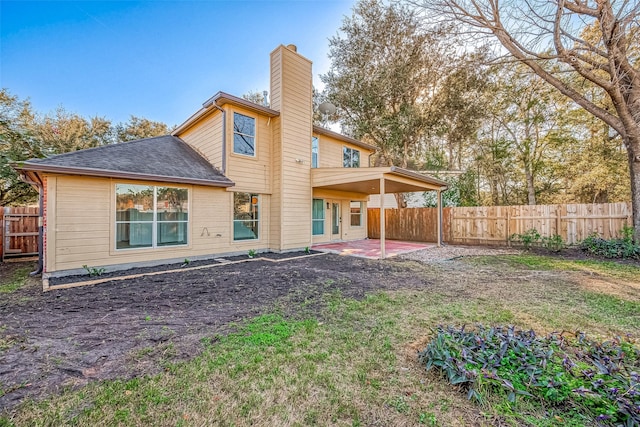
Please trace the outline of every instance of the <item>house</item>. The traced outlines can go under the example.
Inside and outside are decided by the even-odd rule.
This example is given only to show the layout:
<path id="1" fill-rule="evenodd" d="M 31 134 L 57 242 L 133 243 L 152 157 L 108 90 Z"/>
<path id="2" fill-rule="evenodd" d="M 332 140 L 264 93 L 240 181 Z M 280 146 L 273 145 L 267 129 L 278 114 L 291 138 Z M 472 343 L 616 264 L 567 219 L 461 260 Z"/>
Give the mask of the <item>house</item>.
<path id="1" fill-rule="evenodd" d="M 267 107 L 221 92 L 206 101 L 200 109 L 168 135 L 25 161 L 15 166 L 25 180 L 39 187 L 42 207 L 42 266 L 45 277 L 85 273 L 84 265 L 112 270 L 192 259 L 200 259 L 245 253 L 249 250 L 278 252 L 298 250 L 323 242 L 356 240 L 367 238 L 367 199 L 370 194 L 433 190 L 439 192 L 446 188 L 445 182 L 407 170 L 394 167 L 370 167 L 370 156 L 376 151 L 373 146 L 312 124 L 312 64 L 292 46 L 280 45 L 271 54 L 270 75 L 271 105 Z"/>

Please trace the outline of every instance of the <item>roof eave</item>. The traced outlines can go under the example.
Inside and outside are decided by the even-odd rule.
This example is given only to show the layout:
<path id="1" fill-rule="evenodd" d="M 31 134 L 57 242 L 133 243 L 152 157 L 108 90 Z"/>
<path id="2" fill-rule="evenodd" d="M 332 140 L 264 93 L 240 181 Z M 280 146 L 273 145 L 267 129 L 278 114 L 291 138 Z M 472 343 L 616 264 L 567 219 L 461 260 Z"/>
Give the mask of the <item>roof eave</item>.
<path id="1" fill-rule="evenodd" d="M 440 190 L 443 191 L 448 188 L 448 184 L 444 181 L 425 175 L 418 173 L 418 172 L 405 169 L 394 166 L 390 166 L 390 172 L 396 174 L 420 180 L 427 183 L 440 186 Z"/>
<path id="2" fill-rule="evenodd" d="M 313 132 L 318 134 L 323 135 L 329 136 L 340 140 L 360 147 L 374 152 L 377 151 L 377 147 L 347 136 L 316 125 L 313 125 Z"/>
<path id="3" fill-rule="evenodd" d="M 18 171 L 27 171 L 64 174 L 71 175 L 79 175 L 101 177 L 130 179 L 135 180 L 154 181 L 187 184 L 192 184 L 217 187 L 230 187 L 235 186 L 235 183 L 228 179 L 222 180 L 207 180 L 195 178 L 148 174 L 100 169 L 88 168 L 80 168 L 64 166 L 57 166 L 37 164 L 26 162 L 20 162 L 11 165 Z"/>
<path id="4" fill-rule="evenodd" d="M 203 117 L 211 112 L 211 108 L 215 105 L 221 106 L 227 104 L 229 104 L 242 107 L 256 113 L 264 115 L 270 118 L 276 117 L 280 115 L 280 112 L 233 95 L 220 91 L 203 103 L 203 107 L 195 113 L 173 131 L 170 134 L 176 136 L 185 130 L 191 127 Z"/>

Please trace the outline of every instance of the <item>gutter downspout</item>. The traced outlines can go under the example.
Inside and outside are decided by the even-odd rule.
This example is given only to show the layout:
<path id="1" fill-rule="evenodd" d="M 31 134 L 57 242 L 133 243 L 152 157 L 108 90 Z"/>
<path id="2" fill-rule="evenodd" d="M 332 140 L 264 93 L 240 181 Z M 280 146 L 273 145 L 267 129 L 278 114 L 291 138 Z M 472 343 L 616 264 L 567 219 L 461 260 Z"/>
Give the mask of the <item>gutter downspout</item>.
<path id="1" fill-rule="evenodd" d="M 226 173 L 226 111 L 222 108 L 213 100 L 212 106 L 222 112 L 222 162 L 221 171 L 223 175 Z"/>
<path id="2" fill-rule="evenodd" d="M 37 182 L 32 180 L 27 174 L 23 173 L 22 176 L 22 180 L 28 184 L 36 186 L 38 190 L 39 196 L 38 238 L 38 260 L 37 269 L 29 273 L 29 276 L 36 276 L 42 273 L 44 268 L 43 252 L 44 234 L 43 220 L 44 196 L 44 186 L 42 179 L 36 174 L 34 174 L 37 179 Z"/>

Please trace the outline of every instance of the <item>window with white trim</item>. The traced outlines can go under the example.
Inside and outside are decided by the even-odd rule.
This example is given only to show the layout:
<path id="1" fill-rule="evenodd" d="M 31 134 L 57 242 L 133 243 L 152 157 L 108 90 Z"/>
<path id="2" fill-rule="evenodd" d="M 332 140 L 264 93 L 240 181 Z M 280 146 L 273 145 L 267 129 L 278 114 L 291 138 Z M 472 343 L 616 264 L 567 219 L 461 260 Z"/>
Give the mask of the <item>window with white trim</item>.
<path id="1" fill-rule="evenodd" d="M 363 210 L 362 207 L 363 203 L 356 201 L 350 201 L 350 225 L 353 227 L 361 227 L 363 223 L 362 218 L 362 214 Z"/>
<path id="2" fill-rule="evenodd" d="M 172 187 L 125 184 L 116 184 L 116 249 L 155 248 L 167 246 L 186 245 L 188 241 L 188 205 L 188 189 L 184 188 Z"/>
<path id="3" fill-rule="evenodd" d="M 360 168 L 360 151 L 349 147 L 343 146 L 343 167 L 348 168 Z"/>
<path id="4" fill-rule="evenodd" d="M 324 203 L 324 199 L 313 199 L 312 206 L 312 235 L 324 235 L 325 214 Z"/>
<path id="5" fill-rule="evenodd" d="M 256 240 L 259 236 L 259 195 L 248 193 L 234 193 L 234 216 L 233 220 L 234 236 L 234 240 Z"/>
<path id="6" fill-rule="evenodd" d="M 234 133 L 233 138 L 233 153 L 250 156 L 255 156 L 255 119 L 235 112 L 233 118 L 234 119 L 233 126 Z"/>

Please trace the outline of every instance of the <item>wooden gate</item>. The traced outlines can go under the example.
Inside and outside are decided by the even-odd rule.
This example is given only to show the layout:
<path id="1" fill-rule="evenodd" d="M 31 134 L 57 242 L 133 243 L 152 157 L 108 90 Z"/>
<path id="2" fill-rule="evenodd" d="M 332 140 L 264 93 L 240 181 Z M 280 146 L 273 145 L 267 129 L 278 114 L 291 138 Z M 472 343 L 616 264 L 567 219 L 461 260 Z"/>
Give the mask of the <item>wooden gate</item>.
<path id="1" fill-rule="evenodd" d="M 3 207 L 3 215 L 2 226 L 0 230 L 1 236 L 1 243 L 0 250 L 2 254 L 2 262 L 10 258 L 30 256 L 38 255 L 38 234 L 39 209 L 36 207 Z"/>

